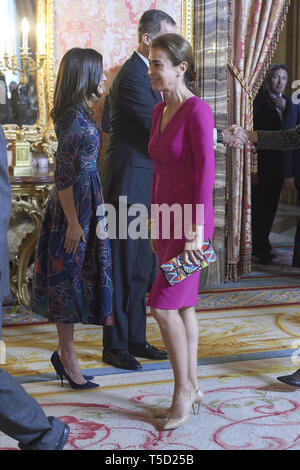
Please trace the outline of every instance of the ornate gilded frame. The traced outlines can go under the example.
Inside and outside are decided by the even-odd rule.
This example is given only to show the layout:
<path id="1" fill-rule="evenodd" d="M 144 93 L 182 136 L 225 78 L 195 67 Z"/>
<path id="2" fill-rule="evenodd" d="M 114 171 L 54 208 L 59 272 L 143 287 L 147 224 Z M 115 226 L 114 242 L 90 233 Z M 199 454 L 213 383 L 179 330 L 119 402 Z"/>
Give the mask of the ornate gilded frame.
<path id="1" fill-rule="evenodd" d="M 190 43 L 193 49 L 194 49 L 194 28 L 195 4 L 195 0 L 182 0 L 182 34 Z"/>
<path id="2" fill-rule="evenodd" d="M 45 24 L 46 38 L 46 59 L 44 65 L 40 70 L 36 72 L 37 76 L 38 114 L 37 122 L 33 125 L 24 125 L 25 137 L 31 144 L 31 149 L 48 155 L 48 157 L 52 157 L 55 150 L 56 142 L 52 123 L 50 119 L 50 111 L 53 98 L 54 88 L 54 0 L 36 0 L 36 16 L 37 22 Z M 17 126 L 14 124 L 7 124 L 3 126 L 8 143 L 16 139 Z"/>

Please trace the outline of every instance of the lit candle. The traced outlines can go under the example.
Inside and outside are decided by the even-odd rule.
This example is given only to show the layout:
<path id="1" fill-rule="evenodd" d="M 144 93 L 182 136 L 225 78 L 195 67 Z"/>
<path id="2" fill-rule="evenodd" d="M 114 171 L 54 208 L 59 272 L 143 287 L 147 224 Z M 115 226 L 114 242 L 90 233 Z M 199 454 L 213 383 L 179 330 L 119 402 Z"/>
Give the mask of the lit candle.
<path id="1" fill-rule="evenodd" d="M 23 39 L 22 43 L 23 51 L 24 54 L 28 54 L 28 40 L 29 24 L 27 19 L 25 18 L 23 18 L 22 23 L 22 27 Z"/>
<path id="2" fill-rule="evenodd" d="M 4 28 L 5 28 L 3 32 L 4 44 L 4 54 L 8 54 L 9 52 L 9 43 L 10 29 L 6 22 L 5 26 L 3 23 Z"/>
<path id="3" fill-rule="evenodd" d="M 14 54 L 14 41 L 13 30 L 10 26 L 6 32 L 5 31 L 4 49 L 4 53 L 10 56 L 13 56 Z"/>
<path id="4" fill-rule="evenodd" d="M 44 55 L 45 53 L 45 28 L 44 24 L 41 24 L 41 23 L 37 25 L 37 29 L 39 45 L 39 51 L 40 55 Z"/>

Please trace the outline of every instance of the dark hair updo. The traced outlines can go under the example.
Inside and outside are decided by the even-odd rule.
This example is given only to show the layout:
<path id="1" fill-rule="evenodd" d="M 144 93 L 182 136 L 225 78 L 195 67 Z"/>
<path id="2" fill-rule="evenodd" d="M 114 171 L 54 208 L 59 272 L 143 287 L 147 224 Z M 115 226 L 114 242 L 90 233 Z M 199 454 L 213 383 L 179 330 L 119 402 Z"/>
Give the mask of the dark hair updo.
<path id="1" fill-rule="evenodd" d="M 173 65 L 176 66 L 183 62 L 187 62 L 188 66 L 184 76 L 184 80 L 187 88 L 194 92 L 195 70 L 195 64 L 193 52 L 190 44 L 185 38 L 178 34 L 172 33 L 166 33 L 168 34 L 161 35 L 152 40 L 151 44 L 151 48 L 161 48 L 167 51 L 168 54 Z"/>

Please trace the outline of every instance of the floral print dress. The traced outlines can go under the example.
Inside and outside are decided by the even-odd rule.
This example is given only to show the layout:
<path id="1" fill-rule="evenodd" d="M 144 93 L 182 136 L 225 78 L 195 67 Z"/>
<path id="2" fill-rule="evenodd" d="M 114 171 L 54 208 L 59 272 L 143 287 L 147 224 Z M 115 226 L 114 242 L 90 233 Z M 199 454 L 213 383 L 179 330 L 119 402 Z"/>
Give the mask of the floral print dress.
<path id="1" fill-rule="evenodd" d="M 50 322 L 95 324 L 107 326 L 113 324 L 112 303 L 111 254 L 109 239 L 105 237 L 98 237 L 97 225 L 101 224 L 102 229 L 106 230 L 104 203 L 98 165 L 98 159 L 102 141 L 101 128 L 80 107 L 67 111 L 55 129 L 58 140 L 58 146 L 55 158 L 55 186 L 47 202 L 41 228 L 34 270 L 31 307 L 35 313 L 46 316 Z M 58 192 L 73 185 L 74 200 L 77 216 L 85 236 L 85 242 L 80 241 L 75 255 L 67 253 L 64 247 L 67 221 L 63 211 Z"/>

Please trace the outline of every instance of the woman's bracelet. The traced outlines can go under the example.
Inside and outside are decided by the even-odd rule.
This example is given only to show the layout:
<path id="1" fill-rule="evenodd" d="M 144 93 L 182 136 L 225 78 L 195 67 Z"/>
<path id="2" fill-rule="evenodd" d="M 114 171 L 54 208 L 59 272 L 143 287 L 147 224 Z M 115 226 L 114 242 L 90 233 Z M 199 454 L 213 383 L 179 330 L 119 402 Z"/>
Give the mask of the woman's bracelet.
<path id="1" fill-rule="evenodd" d="M 153 228 L 155 223 L 155 219 L 153 218 L 149 218 L 148 221 L 148 229 L 150 232 L 152 227 Z"/>

